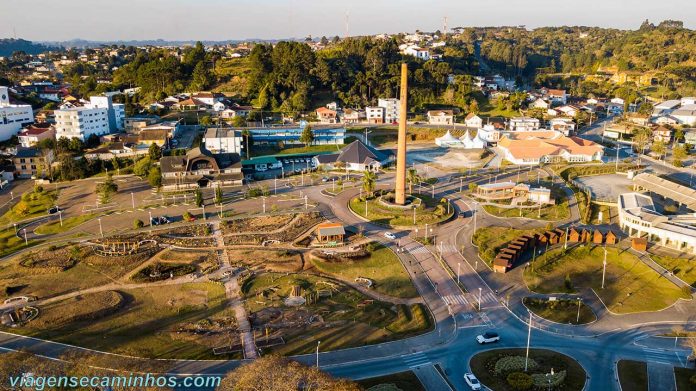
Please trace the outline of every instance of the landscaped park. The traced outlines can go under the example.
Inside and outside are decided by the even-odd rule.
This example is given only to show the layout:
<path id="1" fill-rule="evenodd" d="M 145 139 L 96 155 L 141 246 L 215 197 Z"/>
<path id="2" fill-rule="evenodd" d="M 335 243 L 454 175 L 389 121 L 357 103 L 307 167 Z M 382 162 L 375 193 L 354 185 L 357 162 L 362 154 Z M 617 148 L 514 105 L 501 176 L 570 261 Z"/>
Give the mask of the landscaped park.
<path id="1" fill-rule="evenodd" d="M 211 223 L 199 223 L 136 230 L 104 238 L 35 248 L 0 264 L 0 295 L 14 303 L 14 316 L 3 322 L 2 328 L 13 332 L 100 350 L 143 357 L 204 359 L 241 358 L 240 333 L 224 284 L 230 275 L 220 272 L 222 265 L 216 253 L 216 240 Z M 316 347 L 316 340 L 322 340 L 322 350 L 360 346 L 402 338 L 425 332 L 433 328 L 433 322 L 400 260 L 390 249 L 348 229 L 344 244 L 327 248 L 315 238 L 314 227 L 325 221 L 317 212 L 223 219 L 219 224 L 230 265 L 236 268 L 242 295 L 257 345 L 262 351 L 286 354 L 308 353 Z"/>
<path id="2" fill-rule="evenodd" d="M 425 194 L 412 194 L 408 196 L 406 205 L 397 205 L 393 204 L 394 193 L 387 191 L 379 191 L 351 199 L 349 206 L 354 213 L 362 218 L 378 224 L 390 227 L 409 227 L 435 224 L 448 220 L 454 213 L 454 208 L 450 206 L 450 201 L 444 198 L 440 199 L 433 198 Z"/>

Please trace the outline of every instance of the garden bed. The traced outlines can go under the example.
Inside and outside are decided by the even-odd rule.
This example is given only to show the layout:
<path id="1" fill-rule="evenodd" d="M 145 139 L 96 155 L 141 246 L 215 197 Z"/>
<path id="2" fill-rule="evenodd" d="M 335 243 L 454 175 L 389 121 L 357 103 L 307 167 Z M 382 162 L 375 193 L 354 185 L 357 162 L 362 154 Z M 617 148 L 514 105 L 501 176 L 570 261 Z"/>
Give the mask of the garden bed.
<path id="1" fill-rule="evenodd" d="M 557 299 L 552 301 L 547 299 L 529 298 L 524 298 L 523 303 L 526 307 L 539 317 L 558 323 L 571 324 L 585 324 L 594 322 L 597 318 L 592 309 L 581 301 L 570 299 Z"/>

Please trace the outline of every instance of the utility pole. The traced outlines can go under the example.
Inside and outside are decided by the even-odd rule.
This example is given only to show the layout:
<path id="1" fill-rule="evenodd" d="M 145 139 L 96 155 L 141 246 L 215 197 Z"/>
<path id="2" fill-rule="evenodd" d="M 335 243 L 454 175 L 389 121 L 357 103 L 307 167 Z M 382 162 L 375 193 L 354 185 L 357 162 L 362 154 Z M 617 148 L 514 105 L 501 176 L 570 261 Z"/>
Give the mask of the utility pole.
<path id="1" fill-rule="evenodd" d="M 460 268 L 461 264 L 462 263 L 458 262 L 457 273 L 457 283 L 460 284 Z"/>
<path id="2" fill-rule="evenodd" d="M 579 324 L 580 310 L 581 302 L 581 298 L 578 298 L 578 308 L 577 315 L 576 324 Z"/>
<path id="3" fill-rule="evenodd" d="M 319 368 L 319 351 L 320 341 L 321 340 L 317 341 L 316 356 L 316 367 Z"/>
<path id="4" fill-rule="evenodd" d="M 526 352 L 525 363 L 525 367 L 524 372 L 527 372 L 528 368 L 528 363 L 529 353 L 531 334 L 531 329 L 532 315 L 530 311 L 529 313 L 528 334 Z"/>
<path id="5" fill-rule="evenodd" d="M 604 289 L 605 282 L 605 278 L 607 261 L 607 253 L 606 246 L 604 246 L 604 255 L 603 268 L 602 283 L 601 288 Z"/>
<path id="6" fill-rule="evenodd" d="M 478 310 L 481 311 L 482 292 L 482 288 L 480 287 L 477 289 L 479 290 L 478 305 Z"/>

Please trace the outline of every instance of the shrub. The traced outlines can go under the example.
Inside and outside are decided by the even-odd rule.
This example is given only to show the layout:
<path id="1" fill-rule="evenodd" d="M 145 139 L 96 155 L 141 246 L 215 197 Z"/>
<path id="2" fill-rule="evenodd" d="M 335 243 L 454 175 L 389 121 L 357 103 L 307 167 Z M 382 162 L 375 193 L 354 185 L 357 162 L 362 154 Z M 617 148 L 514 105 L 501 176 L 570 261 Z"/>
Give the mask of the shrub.
<path id="1" fill-rule="evenodd" d="M 187 211 L 182 215 L 182 218 L 187 221 L 191 220 L 193 217 L 191 213 Z"/>
<path id="2" fill-rule="evenodd" d="M 524 370 L 525 366 L 525 357 L 519 356 L 504 356 L 498 360 L 495 364 L 494 372 L 499 376 L 508 374 L 512 372 L 518 372 Z M 534 360 L 530 358 L 528 361 L 527 367 L 529 370 L 533 370 L 537 368 L 538 364 Z"/>
<path id="3" fill-rule="evenodd" d="M 533 381 L 531 376 L 525 373 L 521 372 L 512 372 L 507 377 L 507 382 L 513 389 L 518 390 L 527 390 L 531 388 L 533 384 Z"/>
<path id="4" fill-rule="evenodd" d="M 36 185 L 34 188 L 34 192 L 37 193 L 41 193 L 45 190 L 44 189 L 41 185 Z"/>
<path id="5" fill-rule="evenodd" d="M 28 204 L 24 201 L 24 197 L 22 197 L 23 199 L 22 201 L 18 202 L 16 206 L 14 208 L 15 213 L 20 216 L 24 216 L 28 214 L 29 212 L 29 208 Z"/>
<path id="6" fill-rule="evenodd" d="M 694 375 L 690 377 L 690 383 L 692 384 L 696 384 L 696 375 Z"/>
<path id="7" fill-rule="evenodd" d="M 144 222 L 142 220 L 138 219 L 136 219 L 135 221 L 134 219 L 133 225 L 135 229 L 142 228 L 144 226 Z"/>
<path id="8" fill-rule="evenodd" d="M 565 380 L 567 372 L 565 370 L 554 373 L 552 376 L 550 373 L 542 373 L 532 374 L 531 377 L 533 384 L 538 388 L 544 389 L 549 386 L 549 379 L 551 387 L 555 388 L 563 384 Z"/>

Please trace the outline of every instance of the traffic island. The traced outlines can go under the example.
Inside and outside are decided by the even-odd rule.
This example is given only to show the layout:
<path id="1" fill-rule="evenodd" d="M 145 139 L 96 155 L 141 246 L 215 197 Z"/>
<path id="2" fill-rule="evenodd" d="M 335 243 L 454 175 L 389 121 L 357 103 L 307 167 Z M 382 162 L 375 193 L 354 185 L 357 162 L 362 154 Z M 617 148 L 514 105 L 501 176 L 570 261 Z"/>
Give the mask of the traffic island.
<path id="1" fill-rule="evenodd" d="M 591 308 L 578 299 L 540 298 L 527 297 L 523 299 L 523 304 L 536 315 L 550 321 L 563 324 L 572 324 L 574 325 L 593 323 L 597 318 Z"/>
<path id="2" fill-rule="evenodd" d="M 568 391 L 583 389 L 586 381 L 586 372 L 579 363 L 570 357 L 554 351 L 542 349 L 529 349 L 529 361 L 525 360 L 525 348 L 514 348 L 512 349 L 496 349 L 482 352 L 472 357 L 469 363 L 472 371 L 481 383 L 490 389 L 501 391 L 512 391 L 526 389 L 562 389 Z M 528 368 L 525 372 L 525 363 Z"/>
<path id="3" fill-rule="evenodd" d="M 625 390 L 648 391 L 648 381 L 647 364 L 643 362 L 628 360 L 620 360 L 617 364 L 617 370 L 621 389 Z"/>
<path id="4" fill-rule="evenodd" d="M 378 191 L 369 195 L 357 196 L 350 200 L 349 205 L 352 212 L 363 219 L 384 226 L 410 228 L 420 226 L 437 224 L 446 221 L 454 215 L 454 209 L 446 198 L 438 199 L 423 194 L 417 195 L 413 194 L 406 197 L 406 205 L 400 205 L 393 202 L 394 193 L 386 191 Z"/>

